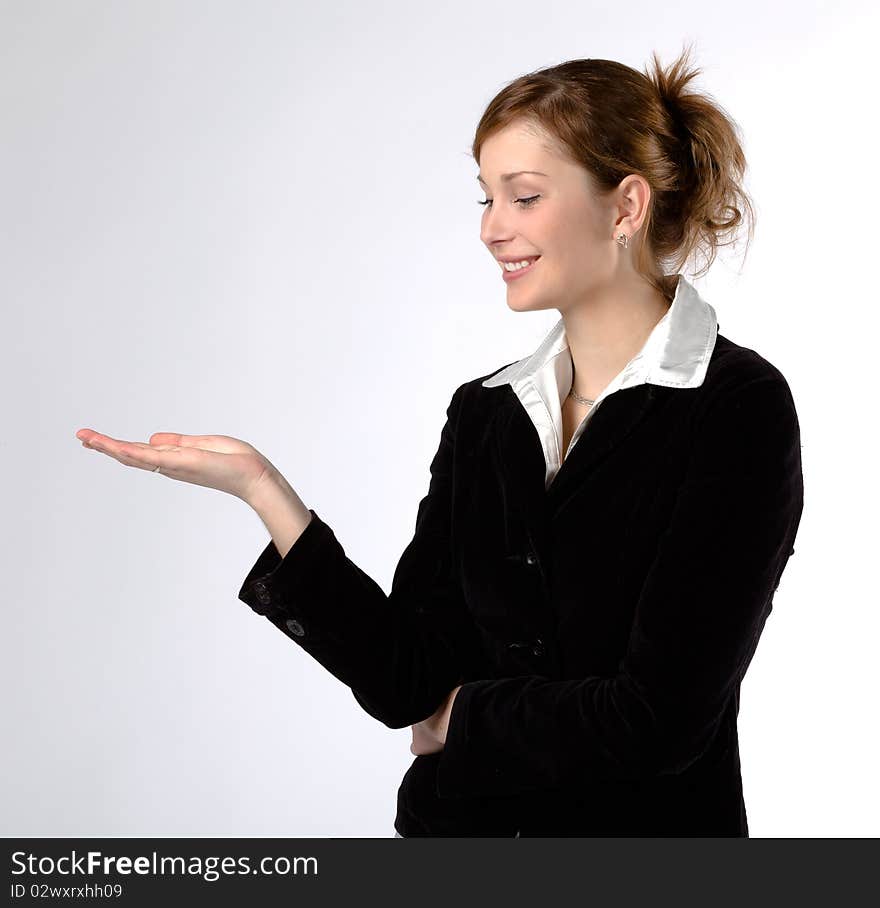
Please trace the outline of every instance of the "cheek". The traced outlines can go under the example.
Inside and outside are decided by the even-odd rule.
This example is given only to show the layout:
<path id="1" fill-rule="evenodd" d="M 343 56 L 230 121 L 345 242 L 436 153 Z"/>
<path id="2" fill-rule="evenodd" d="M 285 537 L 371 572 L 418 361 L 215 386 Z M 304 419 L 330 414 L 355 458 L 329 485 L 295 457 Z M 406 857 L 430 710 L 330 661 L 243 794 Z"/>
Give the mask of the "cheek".
<path id="1" fill-rule="evenodd" d="M 598 248 L 600 238 L 598 224 L 590 211 L 581 206 L 561 209 L 556 215 L 552 227 L 548 225 L 548 232 L 552 232 L 554 239 L 553 247 L 558 251 L 560 261 L 565 261 L 571 265 L 576 265 L 595 252 Z"/>
<path id="2" fill-rule="evenodd" d="M 543 284 L 562 287 L 582 289 L 584 278 L 592 279 L 602 262 L 603 253 L 596 218 L 591 210 L 582 205 L 570 206 L 547 205 L 541 212 L 535 212 L 528 229 L 523 231 L 534 248 L 542 250 L 545 260 L 543 268 L 544 276 Z"/>

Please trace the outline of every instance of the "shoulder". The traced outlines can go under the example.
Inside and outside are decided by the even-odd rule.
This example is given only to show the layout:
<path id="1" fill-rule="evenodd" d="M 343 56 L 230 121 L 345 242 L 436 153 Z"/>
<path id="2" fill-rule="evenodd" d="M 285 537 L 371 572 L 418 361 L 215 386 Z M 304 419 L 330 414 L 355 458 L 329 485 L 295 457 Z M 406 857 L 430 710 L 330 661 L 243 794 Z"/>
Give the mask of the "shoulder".
<path id="1" fill-rule="evenodd" d="M 697 401 L 692 413 L 695 428 L 701 427 L 710 433 L 715 432 L 727 439 L 733 434 L 752 439 L 779 437 L 781 444 L 787 444 L 793 439 L 799 439 L 800 427 L 795 401 L 788 381 L 778 366 L 754 349 L 733 342 L 719 333 L 709 364 L 704 383 L 698 390 Z"/>
<path id="2" fill-rule="evenodd" d="M 708 367 L 703 387 L 703 396 L 708 400 L 733 397 L 746 392 L 746 389 L 757 386 L 767 389 L 767 393 L 774 393 L 791 401 L 791 392 L 788 381 L 780 369 L 772 362 L 754 349 L 738 344 L 719 333 Z"/>
<path id="3" fill-rule="evenodd" d="M 706 377 L 706 384 L 747 382 L 757 379 L 765 379 L 785 382 L 785 377 L 777 366 L 754 349 L 738 344 L 719 333 L 709 364 Z"/>
<path id="4" fill-rule="evenodd" d="M 472 406 L 481 403 L 490 403 L 499 400 L 504 394 L 504 389 L 508 387 L 507 379 L 512 369 L 520 364 L 524 360 L 518 360 L 497 367 L 491 371 L 465 381 L 455 389 L 452 399 L 452 405 Z"/>

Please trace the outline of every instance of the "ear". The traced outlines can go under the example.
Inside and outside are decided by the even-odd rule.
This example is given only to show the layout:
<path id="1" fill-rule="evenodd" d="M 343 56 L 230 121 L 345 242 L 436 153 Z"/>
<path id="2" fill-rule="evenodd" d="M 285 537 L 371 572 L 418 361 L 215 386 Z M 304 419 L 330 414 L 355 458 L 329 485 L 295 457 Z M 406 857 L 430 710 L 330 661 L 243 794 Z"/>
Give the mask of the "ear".
<path id="1" fill-rule="evenodd" d="M 629 174 L 618 185 L 616 211 L 617 219 L 614 225 L 614 233 L 615 237 L 622 232 L 631 237 L 635 235 L 642 225 L 646 217 L 651 198 L 651 189 L 646 179 L 639 174 Z"/>

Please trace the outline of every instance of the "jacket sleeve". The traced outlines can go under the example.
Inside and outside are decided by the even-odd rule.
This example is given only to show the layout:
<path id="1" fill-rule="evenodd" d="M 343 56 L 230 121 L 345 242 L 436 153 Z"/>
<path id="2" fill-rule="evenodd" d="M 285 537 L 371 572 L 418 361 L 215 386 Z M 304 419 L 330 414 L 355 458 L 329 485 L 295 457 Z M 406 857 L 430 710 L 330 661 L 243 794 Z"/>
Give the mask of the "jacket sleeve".
<path id="1" fill-rule="evenodd" d="M 696 426 L 686 475 L 637 603 L 627 649 L 615 676 L 556 681 L 535 675 L 465 683 L 455 695 L 437 776 L 439 796 L 508 795 L 567 786 L 599 779 L 640 779 L 682 772 L 707 749 L 753 655 L 796 535 L 803 504 L 799 423 L 786 379 L 776 370 L 768 377 L 757 377 L 719 394 Z"/>
<path id="2" fill-rule="evenodd" d="M 244 580 L 238 598 L 267 619 L 353 691 L 356 700 L 367 713 L 392 728 L 404 728 L 431 716 L 456 685 L 466 678 L 484 677 L 482 645 L 461 593 L 452 558 L 451 529 L 453 455 L 463 384 L 454 392 L 431 466 L 428 492 L 418 505 L 414 536 L 396 566 L 389 595 L 348 557 L 330 526 L 311 508 L 311 521 L 282 560 L 271 539 Z"/>

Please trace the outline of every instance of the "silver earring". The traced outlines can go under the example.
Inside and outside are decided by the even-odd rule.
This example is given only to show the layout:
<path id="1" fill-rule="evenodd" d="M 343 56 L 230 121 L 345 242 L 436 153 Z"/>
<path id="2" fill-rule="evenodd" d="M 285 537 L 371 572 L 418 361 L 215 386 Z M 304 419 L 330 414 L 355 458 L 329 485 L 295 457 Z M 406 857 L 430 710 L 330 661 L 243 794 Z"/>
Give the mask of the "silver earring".
<path id="1" fill-rule="evenodd" d="M 624 233 L 620 233 L 617 238 L 617 242 L 625 248 L 629 247 L 628 246 L 628 236 Z"/>

